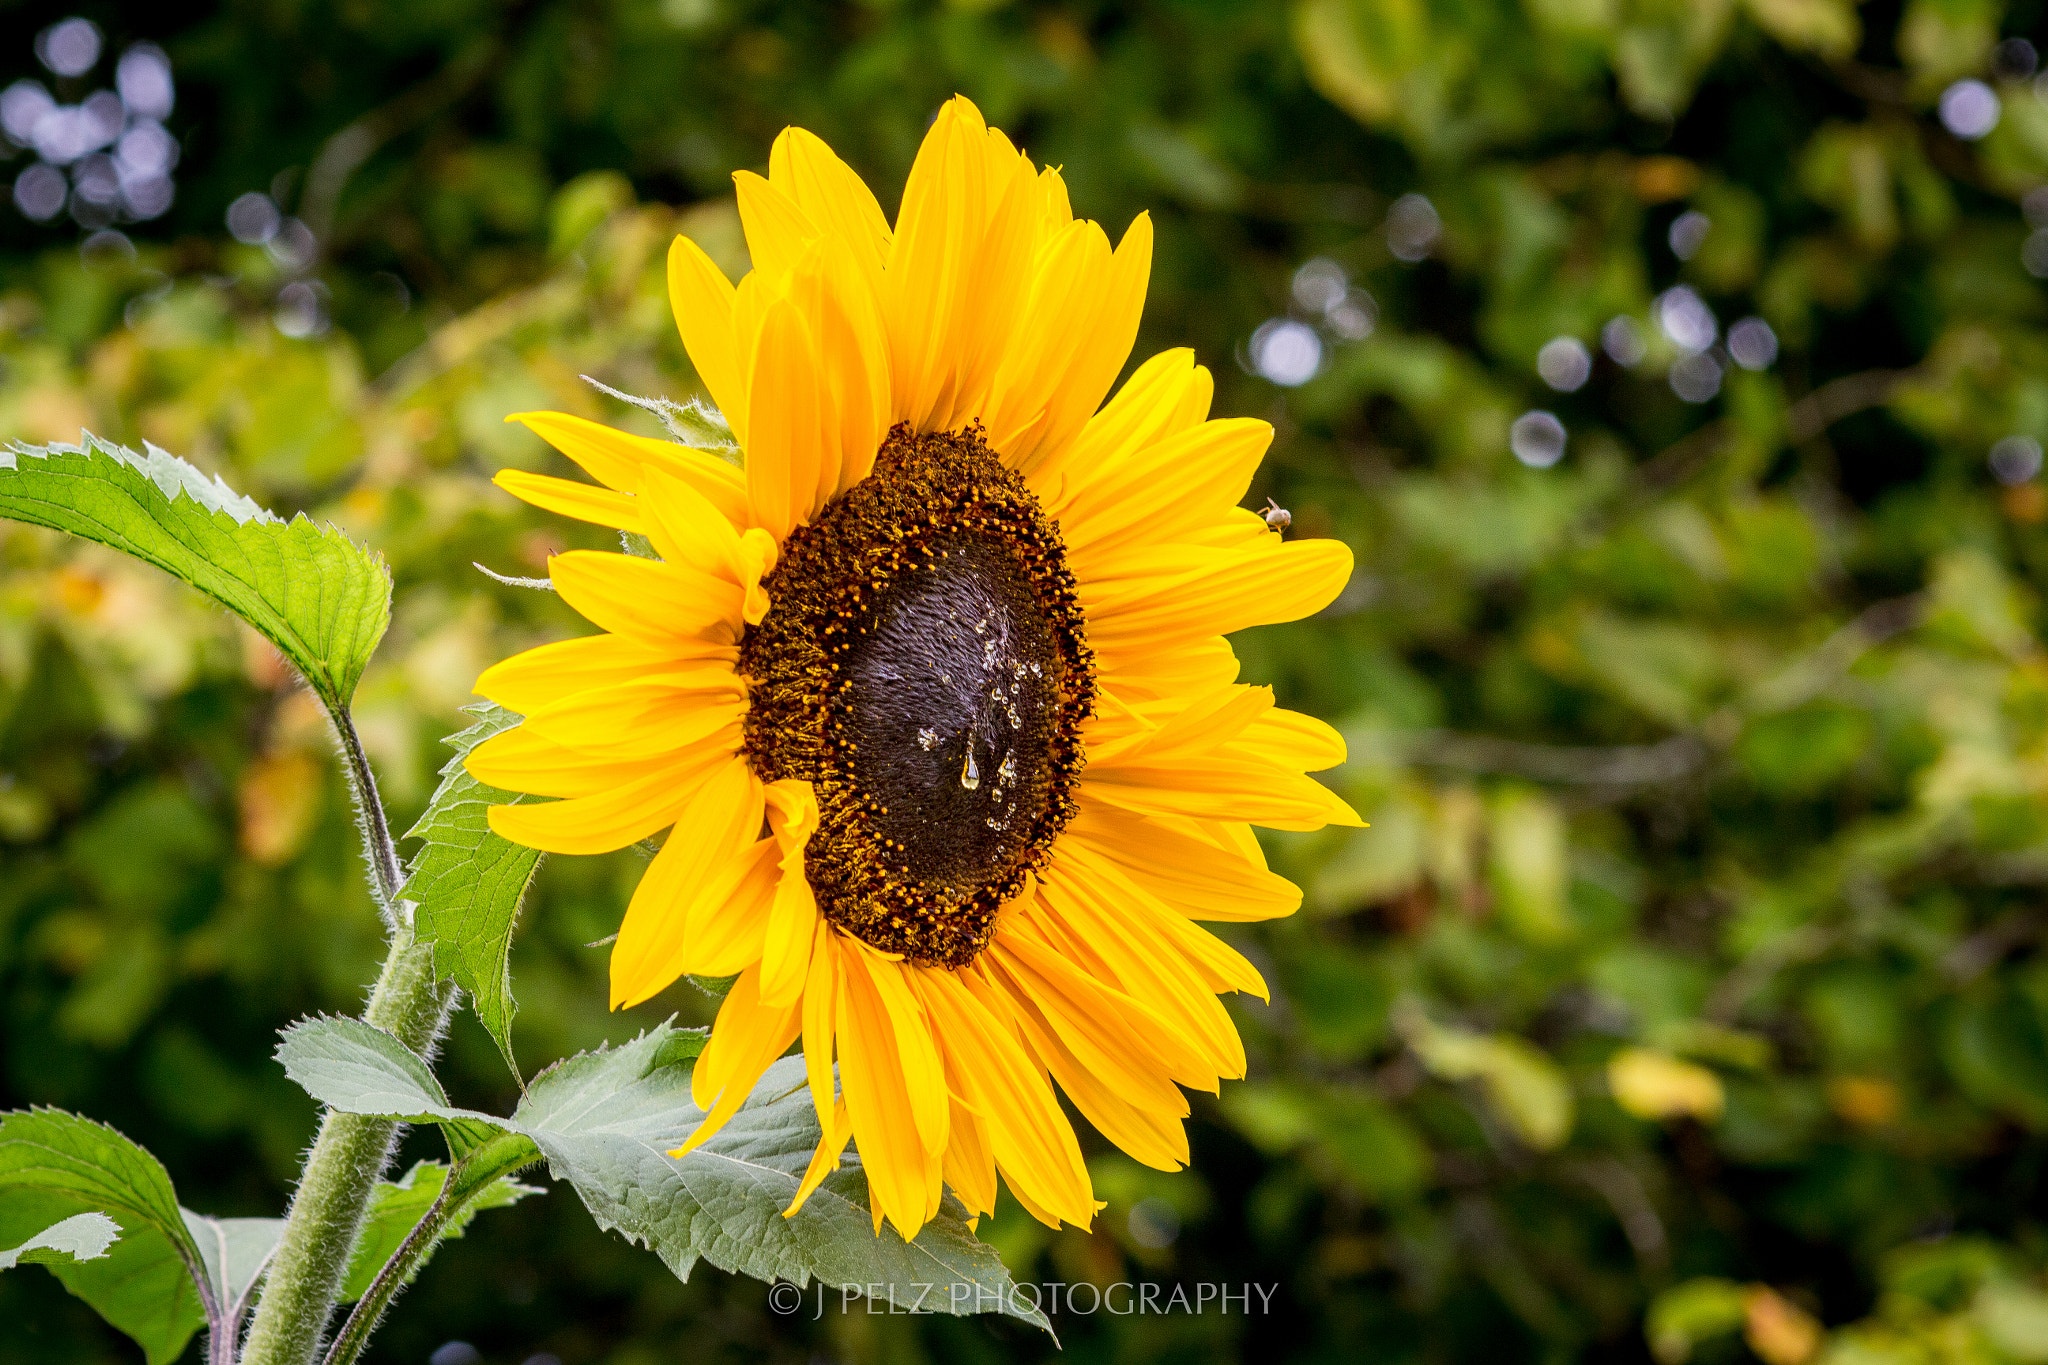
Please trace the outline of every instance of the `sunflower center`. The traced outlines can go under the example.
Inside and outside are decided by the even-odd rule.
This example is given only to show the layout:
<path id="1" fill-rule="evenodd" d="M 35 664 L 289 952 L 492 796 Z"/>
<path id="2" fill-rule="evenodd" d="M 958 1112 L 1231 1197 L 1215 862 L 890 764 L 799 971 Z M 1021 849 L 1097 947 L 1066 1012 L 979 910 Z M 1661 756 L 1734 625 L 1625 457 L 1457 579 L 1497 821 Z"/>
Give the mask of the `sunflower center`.
<path id="1" fill-rule="evenodd" d="M 1057 531 L 1019 477 L 1002 466 L 976 429 L 919 435 L 899 425 L 881 448 L 872 474 L 790 535 L 766 583 L 773 606 L 742 640 L 739 667 L 751 682 L 744 751 L 763 780 L 798 778 L 812 782 L 822 817 L 807 851 L 807 873 L 825 917 L 871 945 L 927 966 L 964 967 L 987 945 L 1000 904 L 1017 894 L 1073 814 L 1072 787 L 1084 754 L 1078 729 L 1092 707 L 1095 683 L 1080 610 Z"/>

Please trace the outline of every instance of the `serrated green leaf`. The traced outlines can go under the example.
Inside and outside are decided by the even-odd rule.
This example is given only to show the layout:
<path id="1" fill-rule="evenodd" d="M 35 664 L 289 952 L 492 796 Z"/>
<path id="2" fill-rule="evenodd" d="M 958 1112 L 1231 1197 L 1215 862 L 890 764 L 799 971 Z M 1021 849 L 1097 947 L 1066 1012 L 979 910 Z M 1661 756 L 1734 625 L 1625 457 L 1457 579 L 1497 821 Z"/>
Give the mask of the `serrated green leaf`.
<path id="1" fill-rule="evenodd" d="M 0 1252 L 0 1270 L 10 1269 L 19 1264 L 79 1262 L 102 1258 L 120 1235 L 120 1226 L 103 1213 L 92 1211 L 69 1216 L 47 1227 L 18 1246 Z"/>
<path id="2" fill-rule="evenodd" d="M 873 1231 L 864 1172 L 852 1154 L 792 1219 L 782 1218 L 821 1138 L 800 1055 L 771 1066 L 736 1116 L 715 1136 L 680 1160 L 668 1156 L 704 1118 L 690 1098 L 690 1075 L 707 1033 L 662 1025 L 617 1048 L 575 1055 L 535 1076 L 511 1119 L 450 1107 L 422 1061 L 393 1055 L 403 1045 L 356 1021 L 312 1020 L 289 1029 L 278 1053 L 295 1080 L 324 1102 L 348 1112 L 420 1120 L 478 1122 L 530 1139 L 557 1178 L 569 1181 L 599 1224 L 653 1249 L 680 1279 L 700 1261 L 757 1278 L 879 1291 L 897 1305 L 965 1314 L 990 1304 L 1050 1331 L 1044 1317 L 1008 1294 L 1012 1283 L 997 1253 L 974 1237 L 965 1208 L 949 1195 L 915 1241 L 907 1244 L 891 1229 Z"/>
<path id="3" fill-rule="evenodd" d="M 280 1218 L 214 1218 L 183 1210 L 184 1221 L 196 1244 L 223 1316 L 231 1321 L 239 1319 L 269 1263 L 282 1234 L 286 1221 Z"/>
<path id="4" fill-rule="evenodd" d="M 439 1162 L 423 1161 L 416 1164 L 397 1182 L 380 1182 L 371 1195 L 362 1232 L 350 1262 L 339 1301 L 352 1302 L 362 1297 L 377 1275 L 439 1197 L 450 1168 Z M 440 1240 L 461 1236 L 477 1211 L 507 1206 L 543 1190 L 501 1175 L 463 1205 L 462 1211 L 445 1227 Z M 416 1276 L 432 1253 L 414 1264 L 411 1278 Z"/>
<path id="5" fill-rule="evenodd" d="M 480 784 L 462 768 L 463 759 L 478 743 L 518 724 L 522 718 L 490 703 L 467 708 L 479 721 L 446 741 L 457 753 L 441 770 L 443 779 L 424 814 L 405 836 L 427 841 L 413 862 L 401 896 L 414 902 L 416 933 L 433 948 L 436 975 L 453 980 L 469 994 L 479 1017 L 517 1078 L 520 1074 L 508 1032 L 516 1009 L 509 973 L 509 954 L 521 902 L 540 859 L 539 851 L 515 845 L 491 832 L 487 820 L 488 807 L 524 799 Z"/>
<path id="6" fill-rule="evenodd" d="M 429 1122 L 454 1113 L 442 1088 L 423 1059 L 393 1036 L 362 1021 L 344 1018 L 318 1017 L 297 1022 L 284 1030 L 275 1055 L 289 1076 L 317 1099 L 349 1112 L 387 1116 L 417 1122 Z"/>
<path id="7" fill-rule="evenodd" d="M 891 1228 L 873 1231 L 864 1173 L 854 1157 L 824 1181 L 794 1218 L 782 1217 L 821 1138 L 800 1055 L 772 1065 L 741 1109 L 718 1134 L 680 1160 L 668 1156 L 704 1117 L 689 1097 L 690 1053 L 673 1042 L 678 1031 L 664 1025 L 621 1046 L 571 1057 L 535 1078 L 510 1122 L 538 1145 L 557 1178 L 569 1180 L 599 1223 L 653 1249 L 679 1278 L 686 1278 L 698 1260 L 761 1279 L 879 1290 L 896 1304 L 965 1314 L 990 1303 L 1049 1331 L 1043 1316 L 1014 1300 L 1008 1273 L 993 1250 L 973 1237 L 965 1210 L 951 1195 L 914 1241 L 906 1244 Z"/>
<path id="8" fill-rule="evenodd" d="M 193 1334 L 206 1324 L 205 1310 L 191 1272 L 163 1235 L 128 1213 L 115 1220 L 123 1232 L 105 1256 L 85 1262 L 53 1262 L 45 1267 L 68 1291 L 141 1346 L 149 1365 L 166 1365 L 182 1355 Z M 45 1225 L 78 1209 L 76 1198 L 39 1191 L 10 1191 L 0 1194 L 0 1240 L 12 1241 L 21 1236 L 24 1225 Z"/>
<path id="9" fill-rule="evenodd" d="M 10 445 L 0 451 L 0 515 L 60 530 L 118 549 L 162 568 L 213 598 L 271 640 L 334 712 L 344 708 L 389 621 L 390 577 L 379 559 L 331 527 L 319 527 L 302 515 L 287 522 L 152 444 L 141 454 L 85 434 L 80 445 Z"/>
<path id="10" fill-rule="evenodd" d="M 71 1291 L 143 1347 L 151 1365 L 165 1365 L 181 1353 L 192 1334 L 207 1321 L 205 1301 L 213 1295 L 202 1258 L 163 1166 L 145 1150 L 109 1127 L 54 1109 L 0 1114 L 0 1242 L 17 1243 L 28 1233 L 80 1212 L 110 1214 L 123 1233 L 106 1255 L 87 1261 L 51 1263 L 49 1269 Z"/>
<path id="11" fill-rule="evenodd" d="M 505 1121 L 483 1113 L 454 1107 L 425 1061 L 395 1037 L 358 1019 L 323 1017 L 300 1021 L 283 1031 L 276 1055 L 289 1077 L 319 1101 L 346 1112 L 441 1124 L 453 1156 L 459 1158 L 507 1130 Z"/>

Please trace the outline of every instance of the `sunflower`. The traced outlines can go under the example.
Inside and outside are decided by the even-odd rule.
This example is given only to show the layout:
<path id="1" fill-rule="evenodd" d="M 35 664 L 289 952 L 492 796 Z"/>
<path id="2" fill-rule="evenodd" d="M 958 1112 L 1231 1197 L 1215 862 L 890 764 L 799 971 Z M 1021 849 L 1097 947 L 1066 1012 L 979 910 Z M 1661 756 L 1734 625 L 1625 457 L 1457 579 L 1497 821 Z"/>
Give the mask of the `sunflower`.
<path id="1" fill-rule="evenodd" d="M 525 718 L 469 755 L 468 771 L 491 786 L 560 800 L 494 806 L 491 828 L 520 845 L 564 853 L 604 853 L 669 831 L 634 892 L 609 959 L 612 1006 L 642 1003 L 684 974 L 735 976 L 692 1077 L 704 1120 L 678 1154 L 720 1129 L 773 1061 L 800 1038 L 823 1137 L 790 1213 L 857 1142 L 876 1220 L 914 1238 L 950 1187 L 974 1214 L 993 1212 L 998 1176 L 1037 1219 L 1087 1225 L 1100 1205 L 1054 1085 L 1103 1135 L 1144 1164 L 1171 1171 L 1188 1163 L 1185 1093 L 1245 1074 L 1245 1052 L 1218 992 L 1266 992 L 1254 966 L 1200 924 L 1292 913 L 1300 892 L 1267 868 L 1250 826 L 1305 830 L 1358 817 L 1309 773 L 1343 761 L 1339 735 L 1238 682 L 1228 632 L 1309 615 L 1336 596 L 1353 562 L 1342 543 L 1286 540 L 1239 503 L 1272 436 L 1264 421 L 1207 419 L 1213 382 L 1185 349 L 1152 357 L 1104 402 L 1134 343 L 1150 267 L 1151 224 L 1140 215 L 1114 249 L 1098 224 L 1074 218 L 1058 172 L 1038 169 L 962 97 L 943 106 L 916 158 L 893 229 L 864 183 L 818 137 L 790 128 L 773 145 L 768 174 L 734 177 L 753 270 L 735 287 L 694 243 L 678 237 L 667 262 L 671 302 L 690 361 L 744 451 L 744 471 L 706 452 L 549 412 L 517 416 L 598 483 L 506 470 L 497 482 L 537 506 L 646 537 L 659 558 L 574 550 L 549 561 L 559 595 L 604 633 L 537 647 L 487 670 L 476 690 Z"/>

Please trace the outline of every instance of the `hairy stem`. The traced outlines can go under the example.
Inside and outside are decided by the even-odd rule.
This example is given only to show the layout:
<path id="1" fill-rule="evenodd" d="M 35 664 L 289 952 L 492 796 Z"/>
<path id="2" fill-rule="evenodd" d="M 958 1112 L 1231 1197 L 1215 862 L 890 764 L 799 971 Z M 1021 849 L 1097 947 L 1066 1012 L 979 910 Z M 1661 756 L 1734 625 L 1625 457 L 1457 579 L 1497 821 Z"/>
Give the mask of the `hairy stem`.
<path id="1" fill-rule="evenodd" d="M 445 1175 L 440 1194 L 377 1275 L 336 1336 L 322 1365 L 352 1365 L 395 1297 L 412 1278 L 421 1261 L 435 1248 L 444 1233 L 495 1180 L 533 1162 L 539 1155 L 528 1140 L 507 1135 L 460 1160 Z"/>
<path id="2" fill-rule="evenodd" d="M 327 1112 L 305 1163 L 278 1247 L 271 1263 L 243 1354 L 244 1365 L 312 1365 L 362 1226 L 369 1196 L 392 1158 L 401 1126 L 394 1120 Z M 409 920 L 395 894 L 401 883 L 400 865 L 371 772 L 346 714 L 336 716 L 336 729 L 358 805 L 369 861 L 391 929 L 388 953 L 362 1018 L 421 1054 L 430 1058 L 445 1027 L 456 996 L 453 984 L 435 982 L 431 947 L 417 943 Z"/>
<path id="3" fill-rule="evenodd" d="M 356 807 L 375 894 L 388 925 L 396 929 L 398 919 L 397 900 L 404 876 L 373 773 L 352 723 L 345 712 L 332 713 L 337 742 L 344 761 L 344 770 Z"/>
<path id="4" fill-rule="evenodd" d="M 360 1353 L 386 1308 L 405 1281 L 405 1272 L 398 1269 L 401 1263 L 410 1268 L 438 1241 L 439 1235 L 454 1212 L 454 1171 L 447 1173 L 440 1194 L 391 1257 L 350 1314 L 325 1357 L 324 1365 L 347 1365 Z"/>

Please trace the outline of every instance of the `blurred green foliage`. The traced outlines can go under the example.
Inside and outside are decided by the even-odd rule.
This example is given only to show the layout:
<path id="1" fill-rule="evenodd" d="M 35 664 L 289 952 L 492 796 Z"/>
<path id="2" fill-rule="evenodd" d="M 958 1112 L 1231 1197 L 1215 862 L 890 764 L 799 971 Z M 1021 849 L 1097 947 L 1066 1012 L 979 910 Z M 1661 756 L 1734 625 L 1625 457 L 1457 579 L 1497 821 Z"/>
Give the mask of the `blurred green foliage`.
<path id="1" fill-rule="evenodd" d="M 892 201 L 928 116 L 957 89 L 1068 179 L 1077 209 L 1117 229 L 1150 207 L 1160 241 L 1141 353 L 1190 343 L 1218 375 L 1218 412 L 1269 416 L 1280 433 L 1255 493 L 1359 551 L 1352 587 L 1319 619 L 1242 638 L 1247 675 L 1347 729 L 1353 761 L 1334 776 L 1373 828 L 1273 839 L 1274 862 L 1308 889 L 1302 915 L 1230 935 L 1268 969 L 1274 1004 L 1239 1003 L 1252 1078 L 1195 1101 L 1193 1171 L 1169 1178 L 1090 1145 L 1105 1211 L 1092 1232 L 1048 1235 L 1012 1208 L 984 1227 L 1022 1280 L 1277 1283 L 1269 1314 L 1059 1319 L 1068 1359 L 2038 1362 L 2048 1358 L 2048 658 L 2039 635 L 2048 568 L 2048 293 L 2048 197 L 2048 91 L 2010 39 L 2043 29 L 2039 0 L 1381 0 L 776 4 L 724 0 L 84 7 L 111 39 L 161 42 L 178 78 L 179 198 L 169 217 L 115 240 L 0 215 L 0 434 L 157 441 L 278 507 L 331 519 L 391 558 L 396 620 L 357 697 L 363 732 L 401 821 L 418 811 L 476 672 L 513 649 L 580 629 L 552 598 L 486 581 L 595 538 L 490 489 L 494 468 L 558 463 L 505 413 L 550 405 L 654 431 L 577 378 L 679 397 L 695 385 L 665 310 L 660 254 L 684 230 L 737 274 L 746 264 L 727 182 L 792 121 L 823 134 Z M 0 1104 L 66 1104 L 147 1140 L 196 1203 L 224 1214 L 276 1213 L 315 1115 L 268 1057 L 279 1024 L 357 1001 L 379 938 L 318 711 L 264 646 L 149 569 L 12 524 L 0 535 Z M 498 1361 L 1046 1359 L 1051 1345 L 1008 1323 L 769 1311 L 763 1286 L 705 1274 L 683 1286 L 554 1195 L 443 1251 L 371 1353 L 412 1362 L 456 1338 Z M 513 958 L 527 1065 L 709 1005 L 686 985 L 628 1017 L 603 1014 L 603 949 L 639 869 L 631 855 L 546 863 Z M 0 1362 L 127 1360 L 133 1351 L 35 1271 L 0 1277 Z M 230 240 L 222 211 L 254 190 L 311 225 L 313 260 Z M 447 1072 L 458 1102 L 504 1107 L 511 1082 L 484 1031 L 465 1018 Z M 29 39 L 65 9 L 0 9 L 7 76 L 35 74 Z M 1988 133 L 1940 103 L 1960 79 L 1983 81 L 1999 117 Z M 1697 302 L 1726 341 L 1692 356 Z"/>

